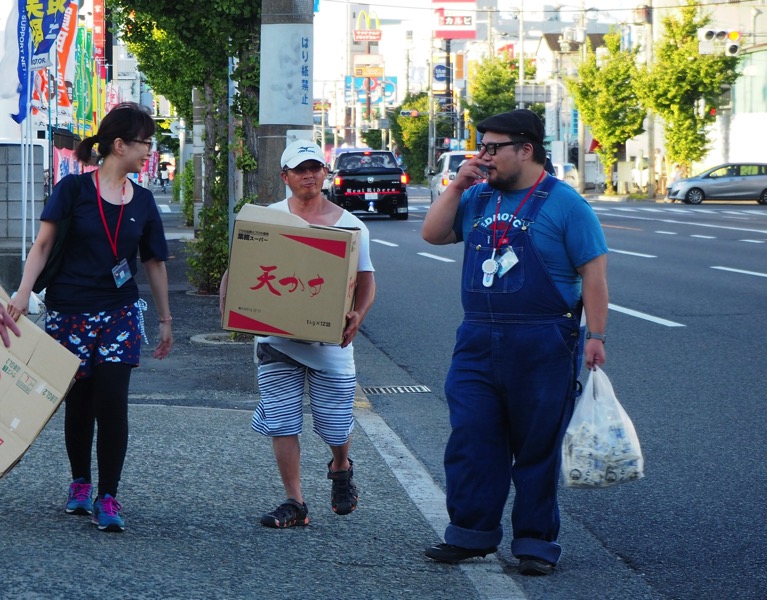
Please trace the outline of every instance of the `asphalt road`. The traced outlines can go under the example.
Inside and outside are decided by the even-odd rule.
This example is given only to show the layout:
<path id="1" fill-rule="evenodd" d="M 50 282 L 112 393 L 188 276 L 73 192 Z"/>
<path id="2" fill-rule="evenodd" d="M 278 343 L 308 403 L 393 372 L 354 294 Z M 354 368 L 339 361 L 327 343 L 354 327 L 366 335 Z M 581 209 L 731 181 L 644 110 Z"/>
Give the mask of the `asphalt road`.
<path id="1" fill-rule="evenodd" d="M 633 419 L 644 449 L 646 479 L 599 491 L 561 490 L 563 559 L 554 578 L 513 578 L 521 596 L 529 600 L 657 599 L 762 599 L 767 588 L 766 562 L 761 552 L 767 435 L 763 426 L 765 390 L 764 349 L 767 248 L 767 207 L 749 203 L 685 206 L 643 202 L 594 202 L 611 248 L 608 271 L 611 296 L 607 372 L 622 403 Z M 367 218 L 378 287 L 376 302 L 355 342 L 360 383 L 373 410 L 438 484 L 444 488 L 442 455 L 450 427 L 442 388 L 461 312 L 458 287 L 462 249 L 457 246 L 433 247 L 420 240 L 420 226 L 428 205 L 426 189 L 411 188 L 411 217 L 405 222 L 384 217 Z M 133 378 L 131 403 L 250 409 L 256 404 L 251 345 L 192 340 L 192 334 L 220 332 L 216 298 L 191 297 L 183 280 L 172 276 L 171 301 L 173 311 L 184 315 L 175 326 L 178 342 L 171 357 L 162 364 L 147 357 Z M 186 241 L 171 241 L 175 253 L 168 266 L 172 272 L 183 268 Z M 406 482 L 400 481 L 416 507 L 428 516 L 428 500 L 411 491 Z M 505 570 L 513 564 L 506 539 L 498 553 Z M 498 597 L 481 588 L 482 573 L 474 580 L 478 598 Z"/>
<path id="2" fill-rule="evenodd" d="M 767 489 L 764 472 L 767 438 L 763 424 L 767 376 L 763 362 L 767 324 L 767 207 L 750 203 L 706 204 L 698 206 L 642 202 L 628 203 L 594 202 L 608 240 L 610 300 L 607 372 L 622 403 L 634 420 L 645 454 L 645 480 L 600 491 L 563 490 L 561 502 L 564 514 L 562 539 L 565 551 L 562 568 L 577 568 L 579 560 L 593 560 L 592 543 L 602 546 L 609 556 L 608 571 L 618 562 L 644 580 L 659 597 L 679 599 L 763 598 L 767 587 L 766 560 L 760 551 Z M 409 222 L 395 223 L 378 218 L 369 219 L 378 287 L 376 306 L 365 322 L 364 335 L 417 384 L 431 388 L 433 394 L 371 395 L 372 405 L 422 461 L 437 481 L 441 481 L 441 449 L 448 430 L 442 388 L 461 311 L 458 294 L 461 248 L 428 246 L 420 238 L 420 212 L 417 204 Z M 584 581 L 578 592 L 546 587 L 525 588 L 530 598 L 627 597 L 612 585 L 596 588 Z"/>

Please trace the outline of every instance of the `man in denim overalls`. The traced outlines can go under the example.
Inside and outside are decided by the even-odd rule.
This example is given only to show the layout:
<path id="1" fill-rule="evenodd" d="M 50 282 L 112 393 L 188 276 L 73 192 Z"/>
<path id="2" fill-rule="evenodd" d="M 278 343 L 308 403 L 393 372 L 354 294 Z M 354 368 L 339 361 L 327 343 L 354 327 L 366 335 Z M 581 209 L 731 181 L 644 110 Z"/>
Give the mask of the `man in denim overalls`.
<path id="1" fill-rule="evenodd" d="M 512 481 L 516 487 L 512 515 L 512 554 L 518 558 L 522 575 L 546 575 L 555 567 L 563 551 L 556 542 L 560 524 L 557 496 L 562 438 L 573 410 L 578 363 L 582 351 L 588 369 L 603 364 L 608 298 L 606 278 L 606 242 L 600 225 L 591 207 L 574 189 L 545 173 L 544 125 L 534 112 L 522 109 L 491 116 L 476 127 L 483 137 L 478 156 L 466 162 L 452 182 L 431 207 L 423 225 L 422 237 L 431 244 L 465 243 L 462 283 L 463 322 L 460 327 L 445 387 L 452 429 L 445 453 L 449 525 L 445 533 L 445 542 L 426 549 L 426 555 L 439 562 L 454 563 L 495 552 L 503 534 L 501 519 Z M 585 310 L 588 327 L 584 345 L 579 342 L 580 311 Z M 472 185 L 476 178 L 484 177 L 480 165 L 487 169 L 487 183 Z"/>

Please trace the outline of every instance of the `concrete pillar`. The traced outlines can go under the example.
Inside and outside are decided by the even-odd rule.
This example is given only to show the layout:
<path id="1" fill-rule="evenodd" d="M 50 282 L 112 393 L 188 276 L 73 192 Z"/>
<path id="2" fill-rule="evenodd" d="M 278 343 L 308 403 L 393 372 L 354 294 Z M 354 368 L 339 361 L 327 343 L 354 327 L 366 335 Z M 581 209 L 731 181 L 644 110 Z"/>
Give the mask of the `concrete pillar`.
<path id="1" fill-rule="evenodd" d="M 298 138 L 311 139 L 313 134 L 313 2 L 309 0 L 264 0 L 262 7 L 262 21 L 258 145 L 258 203 L 270 204 L 285 199 L 285 187 L 280 177 L 280 157 L 288 142 Z"/>

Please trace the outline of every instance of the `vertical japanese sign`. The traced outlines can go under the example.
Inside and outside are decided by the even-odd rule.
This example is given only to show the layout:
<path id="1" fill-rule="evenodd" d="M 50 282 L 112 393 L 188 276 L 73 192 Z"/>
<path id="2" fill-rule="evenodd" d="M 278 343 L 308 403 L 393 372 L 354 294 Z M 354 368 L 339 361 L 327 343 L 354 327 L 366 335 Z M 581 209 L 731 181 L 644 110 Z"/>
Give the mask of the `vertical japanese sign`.
<path id="1" fill-rule="evenodd" d="M 26 0 L 18 0 L 18 24 L 17 28 L 19 57 L 17 68 L 17 72 L 19 83 L 17 90 L 19 94 L 19 98 L 18 105 L 19 109 L 17 114 L 12 114 L 11 117 L 16 123 L 22 123 L 26 117 L 28 112 L 27 103 L 28 90 L 30 83 L 30 75 L 29 62 L 31 58 L 31 47 L 29 25 L 26 9 Z"/>
<path id="2" fill-rule="evenodd" d="M 103 114 L 105 114 L 106 84 L 106 75 L 105 52 L 106 36 L 104 6 L 104 0 L 93 0 L 93 54 L 95 62 L 95 68 L 93 86 L 93 114 L 94 128 L 98 125 Z"/>
<path id="3" fill-rule="evenodd" d="M 31 61 L 33 57 L 47 54 L 57 38 L 70 0 L 18 0 L 18 27 L 17 25 L 19 56 L 17 71 L 19 82 L 19 113 L 10 116 L 18 123 L 22 123 L 29 113 L 28 98 L 32 81 Z"/>
<path id="4" fill-rule="evenodd" d="M 103 59 L 105 55 L 105 40 L 106 36 L 105 25 L 104 4 L 104 0 L 93 0 L 93 42 L 94 56 L 98 59 Z"/>
<path id="5" fill-rule="evenodd" d="M 75 68 L 75 42 L 77 33 L 78 11 L 78 6 L 76 2 L 71 2 L 66 10 L 60 34 L 57 40 L 57 65 L 56 82 L 57 98 L 56 102 L 60 124 L 72 128 L 73 118 L 73 104 Z"/>
<path id="6" fill-rule="evenodd" d="M 313 97 L 312 92 L 313 74 L 313 37 L 311 24 L 271 24 L 262 26 L 261 52 L 266 56 L 272 56 L 273 60 L 263 62 L 260 77 L 260 109 L 259 120 L 260 124 L 279 124 L 310 125 L 313 121 Z"/>

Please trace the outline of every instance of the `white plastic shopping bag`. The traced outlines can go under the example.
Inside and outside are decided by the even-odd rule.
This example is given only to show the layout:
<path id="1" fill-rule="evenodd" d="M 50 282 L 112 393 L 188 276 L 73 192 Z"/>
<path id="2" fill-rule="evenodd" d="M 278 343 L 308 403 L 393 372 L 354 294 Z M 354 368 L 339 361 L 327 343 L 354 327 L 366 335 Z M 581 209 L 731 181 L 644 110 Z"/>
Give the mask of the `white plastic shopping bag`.
<path id="1" fill-rule="evenodd" d="M 607 375 L 598 366 L 590 372 L 582 394 L 577 402 L 562 443 L 562 472 L 566 486 L 576 488 L 594 488 L 605 487 L 643 478 L 643 459 L 639 442 L 633 423 L 619 402 Z"/>

